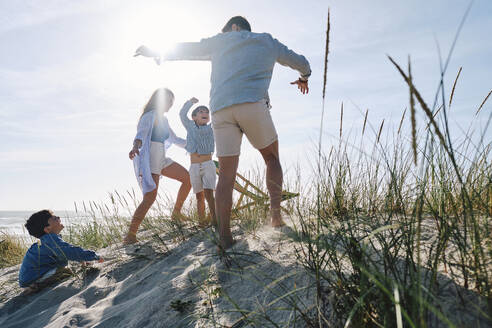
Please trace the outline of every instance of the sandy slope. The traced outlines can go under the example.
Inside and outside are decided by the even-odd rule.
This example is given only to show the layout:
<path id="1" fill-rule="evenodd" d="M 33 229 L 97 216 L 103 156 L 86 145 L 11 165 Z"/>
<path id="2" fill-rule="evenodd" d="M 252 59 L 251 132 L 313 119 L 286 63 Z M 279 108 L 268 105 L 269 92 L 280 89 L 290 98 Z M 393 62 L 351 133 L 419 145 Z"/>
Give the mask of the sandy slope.
<path id="1" fill-rule="evenodd" d="M 312 281 L 305 271 L 295 263 L 293 244 L 282 238 L 283 233 L 265 226 L 254 236 L 240 235 L 228 258 L 222 260 L 216 255 L 215 246 L 210 240 L 210 231 L 198 233 L 180 244 L 168 245 L 169 250 L 165 250 L 153 241 L 138 246 L 109 248 L 100 252 L 109 260 L 95 266 L 98 270 L 82 273 L 52 288 L 47 289 L 35 295 L 23 297 L 7 295 L 0 304 L 0 327 L 128 327 L 214 327 L 216 323 L 234 327 L 247 326 L 247 320 L 240 320 L 245 317 L 256 322 L 256 326 L 268 326 L 268 318 L 278 323 L 295 320 L 294 314 L 282 308 L 289 302 L 295 302 L 303 309 L 311 308 L 313 298 L 308 289 L 303 289 Z M 1 271 L 4 287 L 15 283 L 18 268 L 14 267 Z M 294 290 L 298 291 L 285 297 L 279 297 Z M 178 311 L 179 301 L 183 312 Z M 19 291 L 11 289 L 12 295 Z"/>

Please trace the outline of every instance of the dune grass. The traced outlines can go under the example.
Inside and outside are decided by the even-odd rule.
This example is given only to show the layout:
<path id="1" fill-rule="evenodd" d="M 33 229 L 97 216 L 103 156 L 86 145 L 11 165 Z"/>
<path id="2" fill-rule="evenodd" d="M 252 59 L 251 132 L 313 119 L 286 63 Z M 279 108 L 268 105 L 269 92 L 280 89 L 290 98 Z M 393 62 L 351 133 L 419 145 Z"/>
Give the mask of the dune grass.
<path id="1" fill-rule="evenodd" d="M 27 249 L 25 243 L 19 238 L 8 233 L 4 231 L 0 231 L 0 268 L 4 268 L 20 263 Z"/>
<path id="2" fill-rule="evenodd" d="M 468 135 L 454 149 L 456 168 L 441 142 L 423 123 L 415 135 L 424 136 L 416 141 L 419 162 L 415 165 L 411 138 L 404 136 L 400 126 L 390 143 L 380 136 L 381 122 L 374 128 L 366 114 L 366 128 L 348 141 L 341 132 L 339 143 L 320 155 L 319 172 L 313 172 L 317 179 L 307 184 L 297 171 L 293 180 L 285 182 L 285 189 L 300 192 L 301 196 L 284 204 L 291 212 L 295 233 L 288 235 L 295 249 L 297 260 L 312 279 L 312 284 L 292 289 L 284 280 L 289 277 L 268 277 L 268 273 L 255 272 L 255 276 L 246 277 L 262 291 L 269 289 L 273 280 L 279 289 L 271 289 L 277 298 L 261 311 L 243 308 L 211 277 L 198 285 L 206 296 L 209 311 L 206 318 L 196 317 L 218 327 L 222 313 L 213 307 L 221 297 L 232 305 L 229 311 L 241 314 L 242 324 L 275 326 L 340 327 L 420 327 L 459 326 L 471 322 L 470 326 L 483 327 L 490 323 L 492 262 L 491 218 L 492 210 L 492 168 L 490 164 L 490 144 Z M 141 196 L 131 191 L 124 194 L 112 192 L 107 203 L 88 203 L 76 206 L 76 211 L 85 214 L 81 223 L 67 226 L 62 236 L 71 243 L 92 249 L 114 246 L 120 242 L 127 230 L 129 219 Z M 181 243 L 200 230 L 194 223 L 177 224 L 168 218 L 173 198 L 161 193 L 142 225 L 139 236 L 156 241 L 166 253 L 171 244 Z M 234 226 L 254 237 L 269 217 L 262 206 L 242 212 L 239 220 L 234 220 Z M 5 248 L 0 244 L 1 253 L 10 255 L 8 265 L 19 263 L 25 251 L 25 245 L 14 243 L 10 237 L 12 247 Z M 258 169 L 245 176 L 265 190 L 264 176 Z M 286 320 L 278 323 L 272 318 L 271 311 L 285 311 L 293 314 Z M 186 203 L 184 213 L 196 219 L 195 203 Z M 306 294 L 316 295 L 309 304 L 302 295 Z M 234 275 L 245 275 L 232 269 L 224 269 Z M 430 131 L 426 146 L 424 131 Z"/>
<path id="3" fill-rule="evenodd" d="M 450 133 L 448 117 L 461 67 L 454 82 L 449 100 L 445 98 L 444 76 L 454 44 L 445 63 L 441 65 L 441 82 L 432 109 L 428 106 L 412 80 L 410 58 L 407 73 L 389 56 L 391 62 L 402 76 L 409 89 L 411 134 L 410 141 L 401 133 L 405 111 L 397 131 L 389 142 L 381 139 L 384 120 L 375 129 L 370 123 L 366 111 L 362 131 L 351 139 L 343 135 L 343 104 L 340 113 L 340 136 L 338 144 L 323 153 L 320 136 L 316 179 L 312 182 L 317 188 L 297 206 L 297 258 L 315 278 L 317 327 L 386 327 L 487 326 L 492 323 L 492 242 L 491 235 L 492 197 L 492 168 L 490 164 L 491 142 L 485 138 L 492 114 L 478 136 L 473 134 L 473 126 L 458 139 L 453 140 Z M 426 118 L 425 124 L 417 127 L 417 105 Z M 477 115 L 489 96 L 487 96 L 476 111 Z M 335 312 L 327 315 L 326 305 Z M 365 129 L 368 124 L 372 134 Z M 392 135 L 387 129 L 385 135 Z"/>

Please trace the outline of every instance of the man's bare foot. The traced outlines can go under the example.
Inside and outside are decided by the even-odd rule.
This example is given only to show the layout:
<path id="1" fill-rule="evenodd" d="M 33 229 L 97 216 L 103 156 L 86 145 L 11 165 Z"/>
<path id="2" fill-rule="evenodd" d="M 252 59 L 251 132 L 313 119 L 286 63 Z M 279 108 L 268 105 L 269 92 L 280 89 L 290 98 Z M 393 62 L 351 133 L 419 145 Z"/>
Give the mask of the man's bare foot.
<path id="1" fill-rule="evenodd" d="M 272 209 L 271 212 L 271 226 L 275 228 L 281 227 L 285 225 L 286 225 L 282 218 L 282 216 L 280 212 L 280 209 Z"/>
<path id="2" fill-rule="evenodd" d="M 225 250 L 225 249 L 229 249 L 231 247 L 235 244 L 235 242 L 231 235 L 227 235 L 229 236 L 220 236 L 220 247 Z"/>
<path id="3" fill-rule="evenodd" d="M 281 217 L 277 218 L 274 219 L 272 216 L 271 225 L 272 227 L 276 228 L 281 227 L 286 225 L 286 224 L 282 219 Z"/>
<path id="4" fill-rule="evenodd" d="M 219 241 L 219 243 L 217 247 L 217 253 L 220 255 L 224 255 L 226 250 L 230 248 L 238 242 L 230 237 L 230 240 L 226 243 L 221 242 L 223 241 Z"/>
<path id="5" fill-rule="evenodd" d="M 129 245 L 137 243 L 138 241 L 135 235 L 131 233 L 128 233 L 126 237 L 123 240 L 123 245 Z"/>

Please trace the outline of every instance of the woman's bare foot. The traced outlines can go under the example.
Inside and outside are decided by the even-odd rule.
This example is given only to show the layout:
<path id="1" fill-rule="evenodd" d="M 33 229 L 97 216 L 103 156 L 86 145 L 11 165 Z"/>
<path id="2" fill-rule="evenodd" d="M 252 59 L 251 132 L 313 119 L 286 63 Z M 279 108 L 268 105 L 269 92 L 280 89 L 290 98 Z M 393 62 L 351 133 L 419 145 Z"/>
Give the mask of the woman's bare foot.
<path id="1" fill-rule="evenodd" d="M 189 218 L 179 212 L 173 212 L 171 216 L 171 219 L 175 221 L 181 222 L 183 223 L 190 220 Z"/>
<path id="2" fill-rule="evenodd" d="M 123 240 L 123 245 L 129 245 L 137 243 L 138 241 L 135 235 L 136 234 L 128 233 L 126 237 Z"/>

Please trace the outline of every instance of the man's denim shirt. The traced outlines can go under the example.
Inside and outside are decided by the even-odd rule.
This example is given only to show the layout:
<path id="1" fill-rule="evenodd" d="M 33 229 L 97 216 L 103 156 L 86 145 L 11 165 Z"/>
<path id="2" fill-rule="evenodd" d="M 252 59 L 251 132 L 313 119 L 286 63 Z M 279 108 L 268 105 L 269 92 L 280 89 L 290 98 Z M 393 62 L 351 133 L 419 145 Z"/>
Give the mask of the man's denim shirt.
<path id="1" fill-rule="evenodd" d="M 87 261 L 98 260 L 99 256 L 95 252 L 74 246 L 62 240 L 60 236 L 56 234 L 50 233 L 42 236 L 39 242 L 34 243 L 28 250 L 21 265 L 19 275 L 19 283 L 21 287 L 26 287 L 33 282 L 40 278 L 49 271 L 54 268 L 66 266 L 69 260 L 74 261 Z"/>
<path id="2" fill-rule="evenodd" d="M 311 73 L 310 65 L 304 56 L 298 55 L 267 33 L 254 33 L 247 31 L 233 31 L 219 34 L 210 38 L 203 39 L 199 42 L 178 43 L 174 49 L 163 56 L 163 60 L 210 60 L 212 64 L 211 77 L 210 108 L 212 113 L 229 106 L 249 102 L 256 102 L 262 99 L 268 99 L 268 91 L 275 63 L 290 67 L 298 71 L 303 78 L 308 78 Z"/>

